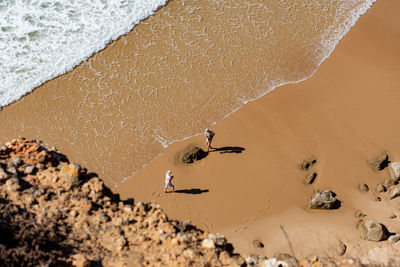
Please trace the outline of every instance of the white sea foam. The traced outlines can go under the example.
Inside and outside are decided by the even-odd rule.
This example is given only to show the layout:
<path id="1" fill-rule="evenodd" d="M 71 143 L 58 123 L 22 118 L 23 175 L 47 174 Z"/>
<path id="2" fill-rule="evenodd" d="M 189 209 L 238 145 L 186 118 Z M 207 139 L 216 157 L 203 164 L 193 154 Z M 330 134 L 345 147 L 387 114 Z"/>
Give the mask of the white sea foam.
<path id="1" fill-rule="evenodd" d="M 0 108 L 18 99 L 46 81 L 67 72 L 94 53 L 102 49 L 111 41 L 128 32 L 143 19 L 153 14 L 156 9 L 166 4 L 167 0 L 63 0 L 57 1 L 35 0 L 6 0 L 0 2 Z"/>

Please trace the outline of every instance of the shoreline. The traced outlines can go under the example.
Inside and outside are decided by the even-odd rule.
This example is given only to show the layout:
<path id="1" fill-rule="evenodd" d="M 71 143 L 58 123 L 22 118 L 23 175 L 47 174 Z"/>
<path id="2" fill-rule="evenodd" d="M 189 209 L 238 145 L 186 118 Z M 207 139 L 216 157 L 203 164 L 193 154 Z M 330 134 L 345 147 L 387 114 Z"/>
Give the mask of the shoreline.
<path id="1" fill-rule="evenodd" d="M 392 122 L 400 83 L 397 75 L 400 71 L 395 59 L 400 57 L 396 48 L 400 42 L 393 37 L 399 35 L 400 30 L 395 21 L 395 12 L 400 6 L 393 1 L 378 1 L 357 23 L 338 45 L 330 57 L 322 63 L 315 75 L 309 79 L 297 84 L 286 85 L 249 104 L 211 128 L 218 134 L 212 143 L 216 146 L 236 146 L 245 148 L 244 152 L 224 154 L 212 153 L 204 159 L 188 167 L 177 166 L 175 162 L 175 155 L 191 144 L 205 147 L 202 135 L 171 145 L 167 150 L 167 154 L 159 157 L 116 190 L 124 196 L 131 194 L 139 199 L 157 201 L 172 218 L 191 220 L 195 224 L 208 230 L 221 232 L 231 240 L 240 253 L 269 253 L 265 256 L 288 249 L 279 225 L 284 226 L 295 247 L 302 247 L 301 257 L 312 251 L 324 253 L 337 257 L 334 249 L 341 238 L 347 242 L 349 256 L 365 255 L 375 245 L 358 239 L 356 211 L 366 211 L 368 219 L 374 218 L 381 220 L 391 231 L 399 231 L 390 213 L 397 214 L 398 199 L 390 201 L 384 196 L 381 202 L 372 201 L 375 196 L 385 195 L 376 192 L 376 186 L 388 176 L 387 170 L 375 173 L 366 162 L 388 150 L 392 161 L 399 161 L 400 142 L 395 134 L 400 128 Z M 325 212 L 308 212 L 307 201 L 315 189 L 332 189 L 344 203 L 340 210 Z M 172 169 L 176 176 L 175 185 L 178 189 L 200 189 L 201 194 L 160 194 L 163 184 L 163 177 L 167 169 Z M 316 183 L 311 186 L 304 185 L 303 180 L 307 173 L 299 172 L 298 165 L 301 161 L 314 156 L 318 161 L 315 170 L 318 174 Z M 258 238 L 272 244 L 262 250 L 253 247 L 251 241 Z M 358 188 L 359 182 L 366 182 L 370 187 L 369 193 L 361 193 Z M 322 235 L 329 227 L 336 227 L 343 234 Z M 302 231 L 290 221 L 294 219 L 308 225 Z M 307 246 L 301 246 L 307 236 L 315 236 Z M 316 220 L 326 221 L 325 225 L 309 225 Z M 314 239 L 321 234 L 319 243 Z M 358 241 L 363 244 L 360 249 L 357 245 Z"/>

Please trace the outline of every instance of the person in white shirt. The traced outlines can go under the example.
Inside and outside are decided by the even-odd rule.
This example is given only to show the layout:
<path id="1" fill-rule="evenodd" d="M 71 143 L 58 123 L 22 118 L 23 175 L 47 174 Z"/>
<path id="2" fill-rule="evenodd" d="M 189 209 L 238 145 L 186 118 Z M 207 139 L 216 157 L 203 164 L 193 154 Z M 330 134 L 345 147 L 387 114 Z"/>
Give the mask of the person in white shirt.
<path id="1" fill-rule="evenodd" d="M 166 174 L 165 183 L 164 193 L 168 192 L 167 191 L 168 186 L 170 186 L 172 188 L 173 192 L 175 191 L 175 187 L 171 182 L 174 176 L 171 175 L 171 170 L 168 170 Z"/>
<path id="2" fill-rule="evenodd" d="M 205 133 L 207 148 L 207 152 L 209 152 L 209 149 L 213 149 L 213 147 L 211 145 L 212 140 L 215 134 L 214 132 L 208 129 L 205 129 Z"/>

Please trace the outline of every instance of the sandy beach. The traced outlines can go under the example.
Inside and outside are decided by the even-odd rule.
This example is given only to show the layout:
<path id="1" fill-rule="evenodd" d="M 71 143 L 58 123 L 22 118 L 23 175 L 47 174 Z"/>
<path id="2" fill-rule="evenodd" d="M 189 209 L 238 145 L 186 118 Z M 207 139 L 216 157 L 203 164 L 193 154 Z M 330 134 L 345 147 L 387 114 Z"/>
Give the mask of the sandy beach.
<path id="1" fill-rule="evenodd" d="M 376 220 L 386 225 L 390 232 L 400 232 L 400 198 L 389 200 L 389 192 L 377 193 L 377 186 L 390 176 L 387 170 L 375 171 L 366 163 L 387 151 L 391 161 L 400 161 L 400 126 L 397 122 L 397 102 L 400 98 L 400 26 L 398 22 L 400 3 L 395 0 L 380 0 L 359 20 L 312 77 L 296 84 L 285 85 L 246 105 L 217 124 L 211 124 L 241 105 L 243 99 L 255 98 L 263 91 L 268 71 L 285 80 L 297 80 L 310 74 L 315 67 L 322 45 L 307 42 L 320 29 L 314 25 L 318 18 L 308 6 L 289 18 L 297 21 L 308 12 L 316 17 L 304 21 L 306 31 L 303 39 L 291 35 L 279 20 L 264 21 L 264 10 L 236 7 L 238 1 L 229 1 L 236 8 L 221 13 L 221 6 L 193 1 L 183 8 L 184 1 L 171 2 L 136 28 L 66 74 L 49 81 L 21 99 L 0 111 L 1 134 L 0 141 L 5 142 L 21 136 L 38 139 L 55 146 L 72 160 L 97 173 L 124 198 L 134 197 L 136 201 L 157 201 L 172 219 L 189 220 L 199 228 L 224 234 L 237 251 L 245 255 L 256 254 L 271 257 L 279 253 L 288 253 L 298 258 L 317 255 L 339 258 L 337 250 L 341 241 L 347 246 L 345 257 L 378 258 L 381 254 L 398 256 L 400 242 L 392 246 L 386 241 L 378 243 L 364 241 L 359 238 L 357 211 L 363 212 L 368 220 Z M 170 145 L 165 154 L 163 144 L 199 132 L 199 125 L 205 125 L 217 133 L 212 144 L 218 148 L 202 160 L 186 166 L 179 163 L 178 158 L 186 148 L 193 146 L 205 148 L 204 135 L 198 135 Z M 314 211 L 308 209 L 308 200 L 316 190 L 329 190 L 336 193 L 342 205 L 338 210 Z M 163 193 L 165 172 L 172 169 L 176 193 Z M 307 172 L 300 169 L 299 164 L 314 157 L 317 162 Z M 312 172 L 318 173 L 312 186 L 303 181 Z M 272 41 L 266 35 L 272 36 L 277 54 L 272 54 L 266 45 Z M 369 192 L 360 192 L 359 187 L 361 181 L 369 186 Z M 265 248 L 255 248 L 253 240 L 261 240 Z M 327 16 L 326 25 L 332 24 L 335 16 Z M 237 28 L 243 29 L 242 35 L 237 34 Z M 282 31 L 268 32 L 273 28 Z M 171 117 L 165 110 L 174 112 Z M 377 248 L 373 255 L 368 251 Z M 278 6 L 276 10 L 288 10 Z M 250 19 L 244 23 L 243 17 Z"/>
<path id="2" fill-rule="evenodd" d="M 398 220 L 389 218 L 393 214 L 398 216 L 399 199 L 388 200 L 388 193 L 376 193 L 376 186 L 390 176 L 386 169 L 377 173 L 366 163 L 386 151 L 390 156 L 390 161 L 400 161 L 400 140 L 398 136 L 399 126 L 396 122 L 397 102 L 400 96 L 400 52 L 400 28 L 397 22 L 397 15 L 400 11 L 400 4 L 393 0 L 377 2 L 357 23 L 341 41 L 333 53 L 320 67 L 312 78 L 302 82 L 281 87 L 258 100 L 249 104 L 211 128 L 217 133 L 212 144 L 225 150 L 212 152 L 204 159 L 189 166 L 181 166 L 176 160 L 178 154 L 188 146 L 195 145 L 205 148 L 204 136 L 197 136 L 170 146 L 166 155 L 161 156 L 116 189 L 124 196 L 133 196 L 138 200 L 159 202 L 170 217 L 191 221 L 200 227 L 226 235 L 238 251 L 245 254 L 264 254 L 269 257 L 279 252 L 287 252 L 299 257 L 315 254 L 338 257 L 336 250 L 340 241 L 347 245 L 347 256 L 364 256 L 370 248 L 378 247 L 376 243 L 360 240 L 355 213 L 360 210 L 367 215 L 366 219 L 375 219 L 386 225 L 390 231 L 396 232 L 400 231 Z M 308 210 L 307 201 L 316 189 L 334 191 L 343 203 L 339 210 L 317 212 Z M 175 176 L 174 182 L 178 193 L 162 193 L 165 173 L 170 168 Z M 317 162 L 309 172 L 301 171 L 298 166 L 303 160 L 316 157 Z M 318 174 L 315 184 L 304 185 L 305 176 L 312 171 Z M 263 240 L 265 247 L 261 249 L 253 247 L 252 241 L 256 239 Z M 370 191 L 365 193 L 358 190 L 361 182 L 368 184 Z M 378 245 L 383 250 L 392 245 L 383 242 Z M 383 199 L 379 202 L 373 200 L 378 195 Z"/>

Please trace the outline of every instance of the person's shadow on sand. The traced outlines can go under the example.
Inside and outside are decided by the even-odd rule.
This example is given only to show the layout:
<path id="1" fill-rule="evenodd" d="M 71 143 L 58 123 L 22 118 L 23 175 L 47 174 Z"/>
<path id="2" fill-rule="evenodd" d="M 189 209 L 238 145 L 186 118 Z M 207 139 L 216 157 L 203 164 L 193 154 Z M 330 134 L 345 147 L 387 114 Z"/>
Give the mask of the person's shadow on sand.
<path id="1" fill-rule="evenodd" d="M 241 153 L 246 149 L 242 147 L 236 147 L 228 146 L 224 146 L 226 147 L 213 148 L 215 149 L 209 152 L 220 152 L 220 154 L 231 153 Z"/>
<path id="2" fill-rule="evenodd" d="M 204 190 L 196 188 L 191 188 L 193 189 L 185 189 L 177 190 L 173 191 L 176 193 L 191 194 L 200 194 L 209 192 L 209 190 L 208 189 L 204 189 Z"/>

